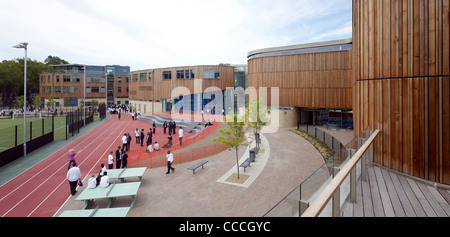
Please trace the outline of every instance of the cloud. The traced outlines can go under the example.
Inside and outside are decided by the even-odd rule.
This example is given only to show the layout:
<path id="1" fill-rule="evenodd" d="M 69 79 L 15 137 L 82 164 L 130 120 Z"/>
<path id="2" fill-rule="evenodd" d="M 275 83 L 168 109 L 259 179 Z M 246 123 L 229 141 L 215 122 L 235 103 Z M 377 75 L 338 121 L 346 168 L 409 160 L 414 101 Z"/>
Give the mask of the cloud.
<path id="1" fill-rule="evenodd" d="M 350 36 L 351 38 L 352 30 L 352 22 L 348 22 L 336 29 L 328 31 L 312 37 L 309 39 L 312 41 L 320 41 L 339 38 L 348 37 Z"/>
<path id="2" fill-rule="evenodd" d="M 0 5 L 0 21 L 7 24 L 0 24 L 0 58 L 9 59 L 22 56 L 17 50 L 13 50 L 11 46 L 23 41 L 30 42 L 30 57 L 42 61 L 49 55 L 56 55 L 72 63 L 83 63 L 97 65 L 115 64 L 128 65 L 134 70 L 163 67 L 227 63 L 247 63 L 247 52 L 257 49 L 278 46 L 305 43 L 312 40 L 319 40 L 343 36 L 351 30 L 351 0 L 323 0 L 319 1 L 301 0 L 189 0 L 146 1 L 140 0 L 88 0 L 42 0 L 38 1 L 24 0 L 1 0 Z"/>

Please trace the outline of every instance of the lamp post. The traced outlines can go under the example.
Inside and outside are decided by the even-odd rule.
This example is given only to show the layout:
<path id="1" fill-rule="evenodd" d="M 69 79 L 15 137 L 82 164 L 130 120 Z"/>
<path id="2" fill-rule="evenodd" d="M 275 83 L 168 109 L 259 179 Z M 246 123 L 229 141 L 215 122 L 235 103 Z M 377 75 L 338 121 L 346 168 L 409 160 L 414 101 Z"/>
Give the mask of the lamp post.
<path id="1" fill-rule="evenodd" d="M 27 103 L 27 49 L 28 43 L 26 42 L 21 43 L 17 44 L 19 45 L 13 46 L 13 48 L 17 48 L 19 49 L 23 48 L 25 51 L 24 73 L 24 140 L 23 149 L 24 157 L 26 157 L 26 121 Z"/>
<path id="2" fill-rule="evenodd" d="M 83 118 L 84 124 L 84 128 L 86 125 L 86 107 L 85 109 L 86 103 L 86 73 L 87 67 L 88 66 L 84 65 L 84 92 L 83 109 L 84 109 L 83 113 L 84 119 Z"/>

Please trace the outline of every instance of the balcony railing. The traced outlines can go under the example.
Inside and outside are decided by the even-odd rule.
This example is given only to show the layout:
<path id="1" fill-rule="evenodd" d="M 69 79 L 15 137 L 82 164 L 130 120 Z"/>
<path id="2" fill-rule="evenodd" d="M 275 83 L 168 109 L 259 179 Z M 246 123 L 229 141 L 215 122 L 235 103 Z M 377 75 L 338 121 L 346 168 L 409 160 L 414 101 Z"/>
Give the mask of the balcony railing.
<path id="1" fill-rule="evenodd" d="M 363 180 L 366 176 L 366 168 L 367 162 L 371 163 L 373 160 L 373 143 L 380 131 L 378 130 L 374 132 L 364 131 L 355 138 L 339 152 L 328 160 L 311 175 L 264 215 L 266 217 L 313 217 L 340 216 L 340 208 L 348 197 L 355 202 L 356 196 L 356 181 L 360 176 Z"/>

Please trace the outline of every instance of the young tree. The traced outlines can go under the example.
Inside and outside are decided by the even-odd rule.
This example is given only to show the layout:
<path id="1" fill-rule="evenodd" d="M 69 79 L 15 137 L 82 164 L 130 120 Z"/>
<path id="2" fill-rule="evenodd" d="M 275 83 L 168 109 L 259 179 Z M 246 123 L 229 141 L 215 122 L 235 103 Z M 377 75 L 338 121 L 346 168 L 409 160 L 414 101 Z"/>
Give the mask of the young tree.
<path id="1" fill-rule="evenodd" d="M 51 97 L 47 98 L 46 107 L 47 105 L 48 109 L 50 108 L 54 109 L 54 106 L 56 102 L 54 98 L 54 96 L 49 96 Z"/>
<path id="2" fill-rule="evenodd" d="M 38 95 L 36 95 L 33 100 L 33 104 L 34 104 L 36 108 L 41 108 L 42 106 L 42 101 L 40 96 Z"/>
<path id="3" fill-rule="evenodd" d="M 245 112 L 245 119 L 246 125 L 248 128 L 248 130 L 253 129 L 255 136 L 256 137 L 258 133 L 259 135 L 260 130 L 270 122 L 270 118 L 266 117 L 267 112 L 267 108 L 263 103 L 263 99 L 259 97 L 255 98 L 257 99 L 251 101 L 248 105 Z M 257 142 L 257 146 L 258 148 L 258 144 Z"/>
<path id="4" fill-rule="evenodd" d="M 225 130 L 221 128 L 219 131 L 222 135 L 213 139 L 213 140 L 230 147 L 235 150 L 238 179 L 239 179 L 239 157 L 238 153 L 241 146 L 248 146 L 247 140 L 245 136 L 246 128 L 245 124 L 244 119 L 240 118 L 236 115 L 232 115 L 227 118 L 229 129 Z"/>

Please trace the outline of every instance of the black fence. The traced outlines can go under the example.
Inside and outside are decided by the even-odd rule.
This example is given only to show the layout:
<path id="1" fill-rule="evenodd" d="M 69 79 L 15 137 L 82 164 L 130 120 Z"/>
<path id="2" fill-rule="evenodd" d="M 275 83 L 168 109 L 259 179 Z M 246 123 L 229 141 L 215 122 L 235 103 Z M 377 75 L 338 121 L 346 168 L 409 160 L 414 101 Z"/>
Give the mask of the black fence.
<path id="1" fill-rule="evenodd" d="M 77 111 L 73 112 L 70 112 L 58 117 L 52 116 L 44 116 L 39 120 L 30 121 L 26 123 L 26 130 L 23 124 L 0 129 L 0 167 L 1 167 L 19 158 L 24 156 L 24 140 L 26 141 L 26 152 L 27 154 L 40 148 L 56 140 L 66 140 L 71 137 L 80 132 L 80 128 L 94 121 L 94 112 L 86 112 L 86 121 L 84 121 L 84 112 Z M 106 110 L 103 110 L 103 114 L 100 110 L 99 117 L 102 121 L 106 116 Z M 57 127 L 55 131 L 55 120 L 57 120 Z M 26 134 L 23 133 L 25 129 Z M 24 134 L 26 138 L 24 139 Z"/>
<path id="2" fill-rule="evenodd" d="M 26 152 L 27 154 L 36 150 L 54 141 L 54 117 L 48 117 L 35 121 L 31 121 L 26 124 L 26 130 L 23 125 L 17 125 L 9 128 L 1 129 L 0 134 L 2 151 L 0 153 L 0 167 L 1 167 L 23 156 L 24 156 L 24 139 L 26 143 Z M 26 134 L 23 133 L 24 129 L 26 132 Z"/>

